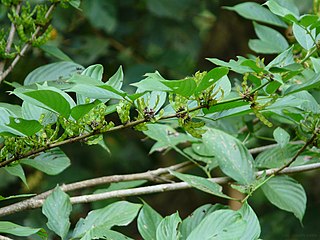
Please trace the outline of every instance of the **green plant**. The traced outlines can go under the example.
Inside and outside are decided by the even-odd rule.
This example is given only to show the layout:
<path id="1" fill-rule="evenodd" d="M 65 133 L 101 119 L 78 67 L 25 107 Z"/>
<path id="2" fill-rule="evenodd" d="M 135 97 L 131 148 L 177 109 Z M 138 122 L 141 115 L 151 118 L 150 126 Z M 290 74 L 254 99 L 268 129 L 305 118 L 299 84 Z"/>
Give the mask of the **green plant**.
<path id="1" fill-rule="evenodd" d="M 319 37 L 319 17 L 315 14 L 300 15 L 293 1 L 269 0 L 264 6 L 251 2 L 239 4 L 230 9 L 251 20 L 283 28 L 292 27 L 294 41 L 290 43 L 277 31 L 268 26 L 252 23 L 259 39 L 249 40 L 249 47 L 258 54 L 279 54 L 267 64 L 263 58 L 252 55 L 225 62 L 215 58 L 207 59 L 218 66 L 207 72 L 197 72 L 192 76 L 177 80 L 167 80 L 157 72 L 146 74 L 144 79 L 133 84 L 136 89 L 135 94 L 122 90 L 124 76 L 122 67 L 107 81 L 103 83 L 103 66 L 98 64 L 86 68 L 71 61 L 57 62 L 42 66 L 29 73 L 23 84 L 9 83 L 14 89 L 10 92 L 22 100 L 22 106 L 5 103 L 0 104 L 0 131 L 1 137 L 0 164 L 8 173 L 18 177 L 26 183 L 25 174 L 22 166 L 28 165 L 48 174 L 59 174 L 70 165 L 70 160 L 59 147 L 76 142 L 91 145 L 97 144 L 107 148 L 102 135 L 132 127 L 156 142 L 149 152 L 174 150 L 185 158 L 185 162 L 168 167 L 142 173 L 111 176 L 58 186 L 54 189 L 36 196 L 16 195 L 2 198 L 2 200 L 23 197 L 28 199 L 0 208 L 0 215 L 5 216 L 29 209 L 42 207 L 42 212 L 48 219 L 47 227 L 63 239 L 129 239 L 121 233 L 111 228 L 115 226 L 126 226 L 136 218 L 139 231 L 143 239 L 258 239 L 261 231 L 258 218 L 249 203 L 250 197 L 260 188 L 270 202 L 281 209 L 291 212 L 302 222 L 306 206 L 306 194 L 301 184 L 287 174 L 320 168 L 319 159 L 320 107 L 315 97 L 319 92 L 320 83 Z M 103 208 L 92 211 L 71 230 L 69 218 L 73 204 L 92 202 L 104 199 L 116 198 L 183 189 L 192 187 L 216 196 L 241 203 L 241 209 L 236 211 L 220 204 L 200 206 L 193 214 L 182 220 L 177 212 L 163 218 L 145 202 L 135 203 L 117 201 Z M 33 8 L 27 2 L 15 1 L 1 1 L 11 8 L 9 18 L 19 37 L 14 46 L 15 51 L 10 51 L 14 36 L 3 37 L 0 51 L 4 69 L 7 59 L 14 59 L 0 77 L 3 81 L 30 46 L 38 47 L 48 40 L 50 32 L 49 15 L 56 4 L 79 6 L 79 1 L 53 1 L 51 8 L 43 5 Z M 0 232 L 21 236 L 36 234 L 46 240 L 47 236 L 45 229 L 23 227 L 7 221 L 0 221 Z M 107 183 L 122 183 L 116 190 L 70 197 L 66 192 Z M 248 150 L 251 138 L 258 135 L 260 130 L 273 129 L 273 138 L 276 144 L 259 146 Z M 242 199 L 237 199 L 222 192 L 222 184 L 227 184 L 244 195 Z M 226 125 L 220 124 L 232 118 L 237 120 L 238 134 L 229 134 Z M 181 173 L 191 168 L 200 168 L 203 176 Z M 236 73 L 239 84 L 232 84 L 228 77 L 229 71 Z M 225 176 L 213 178 L 212 174 L 218 167 Z M 108 120 L 111 114 L 118 114 L 119 123 Z M 164 183 L 174 178 L 183 182 Z M 59 52 L 65 61 L 66 56 Z M 158 182 L 155 186 L 149 182 Z M 259 153 L 254 159 L 253 154 Z"/>

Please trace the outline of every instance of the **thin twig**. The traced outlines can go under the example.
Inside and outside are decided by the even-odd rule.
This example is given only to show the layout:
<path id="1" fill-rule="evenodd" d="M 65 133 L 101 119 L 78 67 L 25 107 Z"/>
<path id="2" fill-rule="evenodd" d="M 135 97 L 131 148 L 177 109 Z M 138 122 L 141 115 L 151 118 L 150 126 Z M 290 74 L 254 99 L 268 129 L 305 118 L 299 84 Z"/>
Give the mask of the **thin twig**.
<path id="1" fill-rule="evenodd" d="M 279 145 L 277 144 L 271 144 L 269 145 L 263 146 L 250 149 L 249 150 L 250 153 L 252 154 L 256 154 L 262 152 L 266 150 L 271 149 Z M 291 141 L 293 142 L 289 142 L 289 144 L 293 144 L 296 145 L 300 144 L 304 144 L 304 142 L 302 141 Z"/>
<path id="2" fill-rule="evenodd" d="M 6 50 L 5 48 L 6 53 L 9 53 L 11 49 L 12 44 L 14 39 L 15 31 L 16 33 L 16 28 L 14 24 L 15 23 L 11 23 L 11 25 L 9 33 L 7 40 Z M 6 63 L 6 59 L 5 59 L 1 62 L 0 63 L 0 74 L 1 74 L 4 68 Z M 20 2 L 16 7 L 15 11 L 17 15 L 19 13 L 21 9 L 22 2 Z"/>
<path id="3" fill-rule="evenodd" d="M 31 42 L 32 42 L 40 32 L 41 28 L 41 26 L 38 26 L 33 34 L 32 33 L 31 39 L 29 42 L 25 43 L 20 52 L 14 59 L 11 63 L 9 67 L 2 73 L 0 75 L 0 83 L 2 82 L 13 69 L 19 61 L 22 56 L 26 53 L 31 45 L 30 41 Z M 53 3 L 49 8 L 45 16 L 46 20 L 50 16 L 56 6 L 57 3 Z"/>
<path id="4" fill-rule="evenodd" d="M 179 183 L 160 184 L 152 186 L 141 187 L 130 189 L 118 190 L 114 191 L 95 194 L 72 197 L 71 196 L 70 200 L 72 204 L 81 203 L 86 203 L 113 198 L 118 198 L 156 193 L 192 188 L 193 187 L 184 182 L 177 182 Z M 29 199 L 16 204 L 14 204 L 1 208 L 0 209 L 0 216 L 4 216 L 9 215 L 26 210 L 38 208 L 42 206 L 45 200 L 46 199 Z M 320 168 L 320 163 L 311 164 L 300 166 L 286 168 L 281 170 L 278 174 L 289 174 L 308 171 L 318 169 Z M 228 177 L 220 177 L 216 178 L 210 178 L 209 180 L 219 184 L 225 184 L 232 181 L 232 179 Z M 273 169 L 269 169 L 265 171 L 260 171 L 256 172 L 256 176 L 260 176 L 264 174 L 268 176 L 273 175 L 275 171 L 279 170 L 279 168 L 275 168 Z"/>

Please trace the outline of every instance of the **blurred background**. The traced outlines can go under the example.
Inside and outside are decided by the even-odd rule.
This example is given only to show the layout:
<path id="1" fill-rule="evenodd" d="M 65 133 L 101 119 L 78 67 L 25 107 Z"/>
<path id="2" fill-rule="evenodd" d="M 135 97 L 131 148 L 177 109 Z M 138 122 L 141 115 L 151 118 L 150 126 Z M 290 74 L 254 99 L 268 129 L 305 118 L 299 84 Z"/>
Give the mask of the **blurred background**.
<path id="1" fill-rule="evenodd" d="M 133 93 L 135 89 L 128 84 L 141 80 L 144 74 L 157 70 L 167 79 L 180 79 L 199 71 L 209 70 L 215 66 L 204 58 L 213 57 L 227 61 L 239 55 L 255 54 L 248 49 L 248 40 L 255 37 L 251 22 L 242 18 L 234 12 L 223 9 L 223 6 L 232 6 L 245 1 L 233 0 L 131 0 L 122 1 L 82 0 L 81 10 L 59 8 L 55 11 L 52 23 L 54 30 L 51 35 L 51 40 L 46 44 L 57 46 L 72 59 L 85 67 L 98 63 L 102 64 L 105 70 L 104 75 L 105 81 L 114 74 L 120 65 L 123 66 L 125 77 L 125 90 Z M 17 188 L 22 193 L 38 193 L 51 188 L 58 184 L 67 183 L 107 175 L 142 172 L 184 161 L 182 157 L 172 151 L 165 154 L 159 153 L 148 155 L 153 142 L 141 134 L 129 129 L 105 136 L 106 143 L 111 153 L 99 147 L 90 147 L 77 143 L 63 147 L 73 164 L 59 176 L 50 176 L 25 167 L 29 188 L 27 188 L 17 179 L 8 175 L 0 168 L 0 187 L 1 195 L 17 194 Z M 257 192 L 250 202 L 261 221 L 262 232 L 261 239 L 306 239 L 315 239 L 320 233 L 318 216 L 320 208 L 320 186 L 317 181 L 318 173 L 311 172 L 293 176 L 302 182 L 308 196 L 308 204 L 303 227 L 292 214 L 279 210 L 266 201 L 261 192 Z M 185 190 L 183 191 L 142 196 L 142 198 L 164 216 L 178 211 L 183 218 L 187 216 L 196 208 L 205 203 L 227 203 L 196 190 Z M 19 63 L 6 80 L 22 83 L 28 73 L 39 66 L 58 61 L 39 49 L 32 49 Z M 41 214 L 41 210 L 33 210 L 5 218 L 24 225 L 45 228 L 46 219 Z M 92 209 L 104 206 L 113 200 L 89 204 L 73 206 L 72 225 Z M 4 93 L 12 87 L 2 83 L 1 101 L 19 103 L 19 99 Z M 121 231 L 134 239 L 139 239 L 135 222 Z M 312 0 L 301 1 L 297 0 L 300 10 L 305 13 L 311 11 Z M 3 6 L 0 6 L 0 19 L 1 27 L 8 25 Z M 128 200 L 138 202 L 139 198 L 129 198 Z M 236 79 L 236 75 L 229 75 L 231 80 Z M 34 4 L 42 1 L 29 1 Z M 0 203 L 5 206 L 9 201 Z M 272 144 L 267 140 L 264 144 Z M 255 1 L 261 4 L 265 1 Z M 115 114 L 111 119 L 117 119 Z M 267 59 L 274 56 L 265 56 Z M 277 29 L 283 33 L 283 29 Z M 80 194 L 85 192 L 72 193 Z"/>

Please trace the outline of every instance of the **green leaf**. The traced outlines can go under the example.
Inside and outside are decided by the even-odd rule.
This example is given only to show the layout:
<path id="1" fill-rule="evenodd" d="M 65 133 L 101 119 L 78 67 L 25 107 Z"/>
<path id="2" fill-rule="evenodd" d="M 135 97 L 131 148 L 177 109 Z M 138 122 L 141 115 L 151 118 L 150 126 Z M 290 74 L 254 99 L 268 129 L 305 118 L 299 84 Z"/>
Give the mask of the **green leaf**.
<path id="1" fill-rule="evenodd" d="M 233 71 L 241 74 L 249 72 L 253 72 L 253 71 L 250 67 L 246 66 L 243 66 L 242 63 L 248 59 L 242 57 L 238 57 L 238 61 L 236 61 L 232 59 L 228 62 L 225 62 L 216 58 L 205 58 L 209 61 L 219 66 L 222 66 L 230 68 Z"/>
<path id="2" fill-rule="evenodd" d="M 277 176 L 272 178 L 261 187 L 265 195 L 270 202 L 279 208 L 286 211 L 291 212 L 302 222 L 302 219 L 305 212 L 306 206 L 306 195 L 304 190 L 302 186 L 292 178 L 287 176 Z"/>
<path id="3" fill-rule="evenodd" d="M 179 240 L 180 234 L 179 229 L 178 231 L 178 226 L 181 222 L 181 218 L 180 218 L 178 213 L 175 213 L 162 219 L 157 228 L 156 233 L 156 239 L 163 240 Z"/>
<path id="4" fill-rule="evenodd" d="M 27 120 L 20 118 L 16 118 L 10 117 L 10 122 L 4 126 L 0 126 L 0 131 L 4 132 L 8 132 L 12 133 L 16 135 L 23 136 L 29 136 L 33 135 L 43 128 L 42 127 L 42 126 L 38 121 L 34 120 Z"/>
<path id="5" fill-rule="evenodd" d="M 317 73 L 319 73 L 320 71 L 320 59 L 318 58 L 316 58 L 310 57 L 313 67 L 314 71 Z"/>
<path id="6" fill-rule="evenodd" d="M 49 150 L 37 156 L 33 159 L 25 159 L 21 160 L 21 164 L 25 164 L 35 168 L 49 175 L 56 175 L 60 173 L 65 170 L 69 165 L 70 167 L 70 160 L 63 151 L 62 152 L 59 148 L 55 148 L 50 150 Z"/>
<path id="7" fill-rule="evenodd" d="M 6 171 L 7 172 L 11 175 L 19 177 L 26 186 L 28 187 L 27 181 L 25 175 L 24 171 L 21 165 L 19 164 L 14 164 L 7 166 L 4 168 Z"/>
<path id="8" fill-rule="evenodd" d="M 40 48 L 41 49 L 45 52 L 61 61 L 71 61 L 72 63 L 72 59 L 68 56 L 62 51 L 57 47 L 52 45 L 47 45 L 41 45 Z M 26 83 L 25 85 L 27 85 Z"/>
<path id="9" fill-rule="evenodd" d="M 79 238 L 85 235 L 90 236 L 91 232 L 95 230 L 95 228 L 102 227 L 109 229 L 114 226 L 125 226 L 129 224 L 136 216 L 141 206 L 140 204 L 135 204 L 124 201 L 120 201 L 109 205 L 101 209 L 91 211 L 85 219 L 80 219 L 76 225 L 72 237 L 75 238 Z"/>
<path id="10" fill-rule="evenodd" d="M 12 195 L 8 197 L 4 197 L 0 195 L 0 201 L 8 200 L 12 199 L 21 198 L 31 197 L 37 195 L 35 194 L 21 194 L 17 195 Z"/>
<path id="11" fill-rule="evenodd" d="M 259 40 L 255 39 L 256 40 L 250 40 L 249 43 L 249 48 L 258 53 L 263 53 L 267 54 L 280 53 L 287 49 L 289 46 L 285 38 L 277 31 L 271 28 L 261 25 L 254 23 L 254 28 L 256 33 L 259 38 Z"/>
<path id="12" fill-rule="evenodd" d="M 60 62 L 48 64 L 40 67 L 36 69 L 29 73 L 24 81 L 24 85 L 30 85 L 36 83 L 41 83 L 47 81 L 56 81 L 65 79 L 69 78 L 74 74 L 78 72 L 83 70 L 82 66 L 73 62 L 67 61 L 62 61 L 64 62 Z"/>
<path id="13" fill-rule="evenodd" d="M 316 43 L 315 43 L 314 39 L 316 38 L 316 29 L 311 29 L 313 30 L 308 29 L 308 31 L 300 26 L 298 24 L 294 23 L 292 29 L 294 35 L 297 41 L 304 49 L 309 50 L 314 47 Z"/>
<path id="14" fill-rule="evenodd" d="M 120 90 L 123 84 L 124 78 L 123 69 L 122 71 L 122 66 L 120 66 L 115 74 L 111 77 L 110 78 L 106 83 L 107 84 L 114 88 L 114 89 L 119 90 Z"/>
<path id="15" fill-rule="evenodd" d="M 231 10 L 235 11 L 244 18 L 252 20 L 266 23 L 281 27 L 287 27 L 287 25 L 279 18 L 267 9 L 256 3 L 252 2 L 244 2 L 246 3 L 241 3 L 232 7 L 227 7 L 225 8 Z"/>
<path id="16" fill-rule="evenodd" d="M 211 213 L 217 210 L 228 208 L 226 206 L 219 204 L 211 205 L 213 204 L 207 204 L 198 208 L 191 214 L 188 217 L 182 221 L 180 228 L 181 236 L 180 240 L 186 240 L 187 238 L 194 229 L 199 225 L 201 221 Z"/>
<path id="17" fill-rule="evenodd" d="M 51 111 L 48 110 L 29 103 L 25 101 L 22 104 L 22 114 L 24 119 L 29 120 L 34 120 L 39 121 L 40 117 L 41 119 L 41 124 L 44 126 L 55 123 L 57 120 L 57 115 Z"/>
<path id="18" fill-rule="evenodd" d="M 121 233 L 111 230 L 107 229 L 103 227 L 97 227 L 88 234 L 81 238 L 81 240 L 87 240 L 98 239 L 117 240 L 133 240 L 133 239 L 126 236 Z"/>
<path id="19" fill-rule="evenodd" d="M 295 154 L 301 147 L 303 145 L 299 144 L 299 145 L 288 144 L 283 147 L 278 146 L 271 149 L 269 149 L 261 153 L 256 157 L 255 162 L 256 166 L 260 168 L 275 168 L 280 167 L 286 164 Z"/>
<path id="20" fill-rule="evenodd" d="M 290 135 L 283 129 L 279 127 L 275 129 L 273 133 L 274 138 L 281 148 L 285 147 L 289 142 L 290 140 Z"/>
<path id="21" fill-rule="evenodd" d="M 40 228 L 34 228 L 26 227 L 15 224 L 11 222 L 5 221 L 0 221 L 0 233 L 4 233 L 11 234 L 17 236 L 26 237 L 37 233 L 43 230 Z"/>
<path id="22" fill-rule="evenodd" d="M 229 240 L 240 239 L 245 232 L 246 228 L 246 222 L 240 213 L 230 210 L 217 210 L 211 213 L 201 221 L 199 225 L 194 229 L 188 237 L 187 240 L 211 239 L 218 239 Z"/>
<path id="23" fill-rule="evenodd" d="M 44 202 L 42 209 L 42 213 L 48 218 L 47 227 L 53 231 L 63 239 L 66 239 L 70 226 L 69 216 L 71 212 L 72 208 L 72 206 L 68 195 L 65 193 L 57 186 L 52 193 L 48 196 Z"/>
<path id="24" fill-rule="evenodd" d="M 96 193 L 108 192 L 112 191 L 124 189 L 128 189 L 140 186 L 147 182 L 147 180 L 133 180 L 135 181 L 131 181 L 119 182 L 111 183 L 108 187 L 103 189 L 99 189 L 93 192 Z"/>
<path id="25" fill-rule="evenodd" d="M 102 82 L 103 74 L 103 66 L 100 64 L 94 64 L 96 65 L 92 65 L 88 67 L 84 70 L 82 71 L 81 75 L 88 76 L 100 82 Z"/>
<path id="26" fill-rule="evenodd" d="M 88 113 L 94 108 L 102 102 L 98 100 L 95 100 L 95 101 L 91 103 L 78 105 L 72 108 L 71 111 L 71 115 L 76 121 L 78 120 Z"/>
<path id="27" fill-rule="evenodd" d="M 199 154 L 195 151 L 194 151 L 193 147 L 187 147 L 189 148 L 184 148 L 183 151 L 185 153 L 195 160 L 198 161 L 200 161 L 206 164 L 206 168 L 210 171 L 215 168 L 219 165 L 217 159 L 212 156 L 208 156 L 201 154 Z M 195 145 L 194 143 L 193 145 Z"/>
<path id="28" fill-rule="evenodd" d="M 306 90 L 314 89 L 320 87 L 320 73 L 317 73 L 312 76 L 314 77 L 312 77 L 303 83 L 301 84 L 296 84 L 292 85 L 288 88 L 285 91 L 285 95 L 286 95 L 301 91 Z"/>
<path id="29" fill-rule="evenodd" d="M 207 109 L 203 109 L 203 111 L 205 114 L 219 112 L 230 109 L 232 109 L 243 106 L 248 105 L 249 105 L 249 103 L 244 101 L 235 101 L 233 102 L 229 102 L 211 106 L 207 111 Z"/>
<path id="30" fill-rule="evenodd" d="M 229 71 L 228 68 L 224 67 L 217 67 L 219 68 L 215 68 L 209 71 L 198 84 L 198 85 L 194 91 L 195 96 L 199 96 L 201 93 L 202 92 L 207 89 L 214 84 L 220 79 L 226 75 L 227 75 Z"/>
<path id="31" fill-rule="evenodd" d="M 189 184 L 190 185 L 195 188 L 213 195 L 228 199 L 234 199 L 226 195 L 222 192 L 222 187 L 218 184 L 209 180 L 209 179 L 204 178 L 197 176 L 170 171 L 170 174 Z"/>
<path id="32" fill-rule="evenodd" d="M 172 92 L 188 98 L 189 97 L 193 94 L 194 91 L 197 86 L 196 83 L 193 78 L 185 78 L 187 79 L 177 80 L 161 80 L 161 84 L 162 83 L 171 89 Z"/>
<path id="33" fill-rule="evenodd" d="M 253 158 L 246 147 L 237 139 L 230 135 L 219 130 L 215 129 L 209 128 L 203 136 L 203 142 L 207 147 L 207 148 L 212 150 L 212 155 L 214 155 L 218 161 L 221 169 L 224 173 L 240 183 L 247 185 L 253 182 L 255 178 L 253 162 Z"/>
<path id="34" fill-rule="evenodd" d="M 51 90 L 39 90 L 29 91 L 15 89 L 13 93 L 25 101 L 38 106 L 49 110 L 59 114 L 67 118 L 69 116 L 70 112 L 70 107 L 71 107 L 69 102 L 65 97 L 64 95 L 60 94 L 60 92 Z"/>
<path id="35" fill-rule="evenodd" d="M 269 8 L 271 12 L 277 15 L 285 18 L 293 22 L 297 22 L 297 19 L 299 19 L 299 10 L 296 6 L 294 2 L 295 1 L 289 0 L 282 1 L 276 0 L 270 0 L 265 3 Z"/>
<path id="36" fill-rule="evenodd" d="M 139 90 L 139 92 L 150 91 L 172 91 L 172 89 L 161 82 L 162 80 L 166 80 L 160 75 L 160 73 L 156 71 L 155 73 L 147 73 L 144 75 L 146 78 L 136 83 L 130 84 L 133 86 L 137 87 Z"/>
<path id="37" fill-rule="evenodd" d="M 266 66 L 266 70 L 268 70 L 274 67 L 277 67 L 282 68 L 289 65 L 294 64 L 295 62 L 293 55 L 293 46 L 291 47 L 285 51 L 281 53 Z"/>
<path id="38" fill-rule="evenodd" d="M 152 208 L 145 202 L 143 202 L 143 206 L 140 211 L 137 221 L 138 227 L 139 232 L 143 238 L 144 239 L 152 240 L 156 240 L 156 231 L 162 219 L 163 219 L 161 215 Z"/>
<path id="39" fill-rule="evenodd" d="M 257 217 L 255 213 L 252 209 L 247 202 L 245 202 L 239 211 L 243 218 L 247 223 L 246 228 L 244 235 L 241 236 L 240 240 L 257 239 L 258 239 L 261 233 L 261 229 L 258 218 Z"/>
<path id="40" fill-rule="evenodd" d="M 171 147 L 175 147 L 177 144 L 189 141 L 197 141 L 196 139 L 186 134 L 177 132 L 176 130 L 171 127 L 167 125 L 159 124 L 147 124 L 148 130 L 143 133 L 152 139 L 153 139 L 157 141 L 157 143 L 151 148 L 150 153 L 154 152 L 155 151 L 161 151 L 167 148 Z"/>

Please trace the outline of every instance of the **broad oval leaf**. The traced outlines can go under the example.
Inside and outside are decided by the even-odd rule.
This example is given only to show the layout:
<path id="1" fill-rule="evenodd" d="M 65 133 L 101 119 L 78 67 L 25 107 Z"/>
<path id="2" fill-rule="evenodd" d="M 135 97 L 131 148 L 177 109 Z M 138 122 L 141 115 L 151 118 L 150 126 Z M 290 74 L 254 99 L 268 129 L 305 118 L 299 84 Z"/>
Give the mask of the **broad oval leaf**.
<path id="1" fill-rule="evenodd" d="M 156 239 L 159 240 L 179 240 L 180 234 L 178 227 L 181 222 L 181 218 L 180 218 L 178 213 L 175 213 L 162 219 L 157 228 L 156 233 Z"/>
<path id="2" fill-rule="evenodd" d="M 227 207 L 223 205 L 219 204 L 211 205 L 213 204 L 207 204 L 198 208 L 187 217 L 187 218 L 183 220 L 180 227 L 181 237 L 180 239 L 183 240 L 187 239 L 187 238 L 190 234 L 200 223 L 203 219 L 211 213 L 217 210 L 224 209 L 228 208 Z"/>
<path id="3" fill-rule="evenodd" d="M 70 226 L 69 216 L 71 212 L 72 208 L 72 206 L 68 195 L 64 192 L 57 186 L 52 193 L 48 196 L 44 202 L 42 209 L 42 213 L 46 216 L 48 220 L 47 224 L 48 228 L 55 232 L 58 235 L 63 239 L 65 239 L 69 230 Z"/>
<path id="4" fill-rule="evenodd" d="M 138 216 L 138 228 L 139 232 L 144 239 L 152 240 L 156 240 L 156 231 L 158 226 L 162 219 L 163 219 L 161 215 L 148 205 L 147 203 L 143 202 L 143 207 L 142 207 Z"/>
<path id="5" fill-rule="evenodd" d="M 288 176 L 277 176 L 272 178 L 263 185 L 262 189 L 265 195 L 270 202 L 279 208 L 286 211 L 291 212 L 302 222 L 302 219 L 304 215 L 306 207 L 306 194 L 302 186 L 296 181 L 292 178 Z"/>
<path id="6" fill-rule="evenodd" d="M 114 226 L 124 226 L 130 223 L 136 216 L 141 206 L 140 204 L 135 204 L 124 201 L 120 201 L 109 205 L 101 209 L 91 211 L 84 220 L 82 217 L 77 223 L 72 236 L 74 238 L 79 238 L 85 235 L 90 235 L 92 230 L 93 232 L 95 228 L 104 227 L 105 229 L 109 229 Z"/>
<path id="7" fill-rule="evenodd" d="M 28 165 L 37 169 L 49 175 L 56 175 L 60 173 L 64 170 L 69 166 L 70 166 L 70 160 L 63 151 L 62 152 L 59 148 L 56 148 L 49 150 L 37 156 L 33 159 L 25 159 L 21 160 L 21 164 L 23 164 Z"/>
<path id="8" fill-rule="evenodd" d="M 219 166 L 224 173 L 232 178 L 241 184 L 247 185 L 251 183 L 255 180 L 254 168 L 253 163 L 253 158 L 246 147 L 237 139 L 230 135 L 221 131 L 216 129 L 208 128 L 207 132 L 203 136 L 203 142 L 207 147 L 207 148 L 212 150 L 212 155 L 214 155 L 219 163 Z"/>
<path id="9" fill-rule="evenodd" d="M 292 29 L 293 33 L 295 37 L 298 42 L 304 49 L 309 50 L 314 47 L 316 43 L 314 39 L 316 39 L 316 29 L 309 30 L 311 29 L 305 29 L 297 24 L 295 23 L 294 22 Z"/>
<path id="10" fill-rule="evenodd" d="M 230 210 L 217 210 L 210 214 L 200 222 L 200 223 L 191 233 L 186 240 L 192 240 L 207 239 L 214 240 L 214 239 L 221 240 L 219 239 L 228 240 L 233 240 L 240 239 L 245 232 L 246 228 L 246 222 L 240 213 Z"/>
<path id="11" fill-rule="evenodd" d="M 61 62 L 53 63 L 42 66 L 34 70 L 30 73 L 28 75 L 24 81 L 24 85 L 30 85 L 35 83 L 39 83 L 48 81 L 52 81 L 65 79 L 69 78 L 74 74 L 78 72 L 83 70 L 82 66 L 73 62 L 67 61 L 63 61 Z"/>
<path id="12" fill-rule="evenodd" d="M 218 184 L 209 180 L 209 179 L 204 178 L 197 176 L 170 171 L 170 175 L 171 174 L 176 177 L 192 186 L 193 187 L 213 195 L 228 199 L 233 199 L 222 192 L 222 187 Z"/>
<path id="13" fill-rule="evenodd" d="M 21 226 L 11 222 L 7 221 L 0 221 L 0 233 L 4 233 L 11 234 L 17 236 L 26 237 L 37 233 L 43 230 L 40 228 L 33 228 Z"/>
<path id="14" fill-rule="evenodd" d="M 258 239 L 261 233 L 261 229 L 258 218 L 257 217 L 255 213 L 252 209 L 247 202 L 245 202 L 239 211 L 243 218 L 247 222 L 246 229 L 244 235 L 239 239 L 243 240 L 247 240 L 251 239 L 255 240 Z"/>

